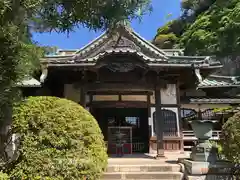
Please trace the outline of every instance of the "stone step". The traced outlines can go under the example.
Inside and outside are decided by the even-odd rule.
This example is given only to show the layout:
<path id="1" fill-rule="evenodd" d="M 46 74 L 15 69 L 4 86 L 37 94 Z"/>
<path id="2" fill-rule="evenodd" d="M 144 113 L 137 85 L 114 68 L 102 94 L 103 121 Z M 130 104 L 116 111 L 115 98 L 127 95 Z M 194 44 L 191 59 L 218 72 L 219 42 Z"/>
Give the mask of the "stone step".
<path id="1" fill-rule="evenodd" d="M 106 172 L 140 172 L 180 172 L 180 168 L 181 168 L 179 164 L 153 164 L 149 165 L 145 164 L 147 165 L 108 165 L 107 171 Z"/>
<path id="2" fill-rule="evenodd" d="M 109 173 L 110 172 L 103 174 L 102 180 L 150 180 L 148 179 L 155 180 L 183 180 L 183 173 L 179 172 L 115 172 Z"/>

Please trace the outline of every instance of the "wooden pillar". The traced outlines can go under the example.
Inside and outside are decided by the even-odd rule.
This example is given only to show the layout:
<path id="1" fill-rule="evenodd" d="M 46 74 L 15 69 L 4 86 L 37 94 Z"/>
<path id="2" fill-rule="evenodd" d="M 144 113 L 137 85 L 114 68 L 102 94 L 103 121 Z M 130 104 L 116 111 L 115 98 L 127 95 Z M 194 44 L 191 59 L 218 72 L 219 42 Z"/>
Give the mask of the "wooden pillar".
<path id="1" fill-rule="evenodd" d="M 86 88 L 85 87 L 81 87 L 80 92 L 80 103 L 82 107 L 86 108 Z"/>
<path id="2" fill-rule="evenodd" d="M 155 108 L 156 116 L 155 121 L 156 128 L 155 126 L 156 131 L 157 141 L 157 154 L 156 158 L 159 158 L 164 157 L 164 145 L 163 136 L 164 126 L 164 122 L 162 118 L 161 105 L 161 99 L 160 88 L 157 86 L 156 86 L 154 91 L 155 95 Z"/>
<path id="3" fill-rule="evenodd" d="M 179 128 L 180 133 L 179 131 L 179 133 L 181 138 L 180 143 L 180 149 L 181 153 L 184 153 L 184 147 L 183 132 L 183 124 L 181 114 L 181 101 L 180 96 L 181 96 L 179 87 L 180 85 L 179 81 L 178 79 L 176 86 L 176 92 L 178 108 L 178 118 L 179 124 L 178 122 Z"/>

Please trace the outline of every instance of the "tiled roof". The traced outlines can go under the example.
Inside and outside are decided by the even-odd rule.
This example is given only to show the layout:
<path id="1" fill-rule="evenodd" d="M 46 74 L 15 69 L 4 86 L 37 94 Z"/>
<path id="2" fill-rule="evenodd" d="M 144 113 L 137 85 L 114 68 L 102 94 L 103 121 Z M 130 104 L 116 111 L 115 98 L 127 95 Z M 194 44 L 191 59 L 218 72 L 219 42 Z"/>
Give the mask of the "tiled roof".
<path id="1" fill-rule="evenodd" d="M 92 57 L 82 59 L 78 58 L 75 56 L 52 56 L 45 59 L 41 61 L 49 63 L 49 66 L 56 64 L 60 66 L 62 65 L 65 66 L 79 65 L 80 66 L 91 65 L 95 65 L 99 59 L 111 54 L 130 54 L 135 55 L 142 58 L 149 66 L 153 66 L 157 65 L 158 66 L 169 67 L 173 66 L 174 67 L 191 67 L 194 65 L 193 64 L 199 67 L 209 67 L 213 66 L 221 67 L 221 64 L 217 62 L 213 61 L 209 61 L 209 57 L 192 57 L 184 56 L 180 58 L 178 57 L 171 57 L 167 60 L 163 58 L 164 59 L 158 59 L 150 57 L 146 55 L 142 52 L 128 48 L 112 48 L 101 52 L 97 55 Z"/>
<path id="2" fill-rule="evenodd" d="M 191 98 L 190 101 L 190 103 L 200 103 L 203 104 L 201 103 L 205 104 L 203 103 L 210 104 L 238 104 L 240 103 L 240 99 L 230 98 Z"/>
<path id="3" fill-rule="evenodd" d="M 41 61 L 47 63 L 51 66 L 89 66 L 95 65 L 98 60 L 105 56 L 112 54 L 130 54 L 135 55 L 141 58 L 144 62 L 150 66 L 177 67 L 189 67 L 196 66 L 200 68 L 217 68 L 221 67 L 220 62 L 213 59 L 209 57 L 202 57 L 182 56 L 182 50 L 179 49 L 167 50 L 157 48 L 155 45 L 148 41 L 143 38 L 129 27 L 120 26 L 113 30 L 110 29 L 88 44 L 79 50 L 74 53 L 70 55 L 63 56 L 56 56 L 46 57 Z M 118 44 L 122 40 L 123 40 L 123 44 Z M 115 46 L 116 42 L 118 46 Z"/>
<path id="4" fill-rule="evenodd" d="M 211 75 L 209 78 L 207 78 L 197 86 L 200 88 L 205 88 L 222 87 L 240 87 L 240 80 L 239 82 L 238 77 L 224 76 Z"/>
<path id="5" fill-rule="evenodd" d="M 168 59 L 164 51 L 163 51 L 155 46 L 151 43 L 144 39 L 139 35 L 127 27 L 122 26 L 112 32 L 108 30 L 93 41 L 88 44 L 75 53 L 73 59 L 76 59 L 81 56 L 97 48 L 101 45 L 105 45 L 114 39 L 114 36 L 118 38 L 119 37 L 124 37 L 125 35 L 130 36 L 131 40 L 139 46 L 142 47 L 146 48 L 149 52 L 156 57 L 154 61 L 161 61 L 164 59 Z M 107 51 L 111 49 L 112 48 L 108 49 L 104 50 L 106 51 L 101 51 L 100 54 L 102 54 Z M 87 57 L 86 59 L 82 59 L 82 61 L 88 61 Z"/>
<path id="6" fill-rule="evenodd" d="M 158 52 L 158 53 L 162 54 L 163 57 L 167 58 L 167 54 L 163 51 L 165 50 L 162 50 L 157 47 L 152 43 L 146 40 L 137 33 L 131 29 L 130 31 L 129 28 L 125 28 L 132 37 L 136 40 L 142 45 L 149 49 L 150 50 L 154 52 Z"/>
<path id="7" fill-rule="evenodd" d="M 206 79 L 201 83 L 200 82 L 199 87 L 209 87 L 224 86 L 229 86 L 233 84 L 229 83 L 228 83 L 224 81 L 219 81 Z"/>
<path id="8" fill-rule="evenodd" d="M 221 63 L 218 61 L 208 56 L 169 56 L 168 55 L 169 59 L 168 61 L 172 63 L 179 64 L 190 64 L 188 63 L 192 64 L 206 66 L 221 66 Z"/>
<path id="9" fill-rule="evenodd" d="M 41 83 L 37 80 L 33 78 L 26 78 L 21 82 L 17 83 L 17 86 L 20 87 L 41 87 Z"/>

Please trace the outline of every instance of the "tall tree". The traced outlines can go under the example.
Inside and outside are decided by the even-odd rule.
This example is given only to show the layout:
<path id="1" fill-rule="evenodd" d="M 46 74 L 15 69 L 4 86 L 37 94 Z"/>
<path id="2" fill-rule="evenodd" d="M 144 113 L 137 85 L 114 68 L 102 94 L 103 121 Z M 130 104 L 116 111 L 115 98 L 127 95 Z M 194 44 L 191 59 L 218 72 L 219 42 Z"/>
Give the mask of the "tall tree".
<path id="1" fill-rule="evenodd" d="M 115 24 L 119 21 L 125 19 L 130 19 L 138 17 L 138 16 L 135 12 L 141 9 L 142 14 L 147 12 L 150 8 L 150 0 L 65 0 L 1 0 L 0 3 L 0 121 L 2 127 L 0 139 L 0 152 L 2 152 L 3 145 L 6 140 L 6 127 L 11 124 L 11 106 L 17 94 L 16 88 L 13 86 L 26 75 L 31 73 L 38 62 L 39 57 L 44 53 L 43 49 L 38 47 L 35 43 L 31 41 L 31 37 L 30 30 L 45 31 L 49 31 L 68 32 L 81 25 L 85 26 L 92 29 L 102 29 Z"/>
<path id="2" fill-rule="evenodd" d="M 208 10 L 211 6 L 216 0 L 182 0 L 181 5 L 182 9 L 182 13 L 180 17 L 176 19 L 169 22 L 162 27 L 159 28 L 156 35 L 154 39 L 154 43 L 159 47 L 164 49 L 169 48 L 173 48 L 180 47 L 179 44 L 179 40 L 180 40 L 183 33 L 190 27 L 192 23 L 194 23 L 198 16 Z"/>
<path id="3" fill-rule="evenodd" d="M 154 41 L 160 48 L 165 48 L 165 44 L 172 38 L 162 39 L 167 36 L 174 37 L 174 41 L 172 41 L 170 48 L 181 48 L 185 49 L 185 55 L 213 55 L 220 59 L 224 65 L 224 69 L 220 72 L 226 75 L 239 75 L 240 63 L 239 64 L 240 36 L 240 4 L 239 0 L 227 0 L 229 1 L 221 0 L 183 0 L 182 3 L 182 15 L 177 19 L 160 28 L 159 29 Z M 169 31 L 161 31 L 166 28 Z"/>

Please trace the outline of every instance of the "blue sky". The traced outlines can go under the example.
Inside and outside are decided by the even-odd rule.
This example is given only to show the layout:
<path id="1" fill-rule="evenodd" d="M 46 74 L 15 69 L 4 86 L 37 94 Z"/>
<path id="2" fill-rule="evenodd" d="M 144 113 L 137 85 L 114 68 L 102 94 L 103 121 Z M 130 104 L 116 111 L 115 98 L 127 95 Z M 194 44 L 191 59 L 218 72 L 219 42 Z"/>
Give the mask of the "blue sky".
<path id="1" fill-rule="evenodd" d="M 180 14 L 180 0 L 152 0 L 153 10 L 150 14 L 148 14 L 143 17 L 141 23 L 137 20 L 132 20 L 132 28 L 143 37 L 148 40 L 152 40 L 155 35 L 158 28 L 164 24 L 171 19 L 177 18 Z M 32 38 L 41 45 L 48 46 L 55 46 L 61 49 L 78 49 L 80 48 L 95 38 L 103 32 L 98 32 L 90 31 L 86 28 L 78 28 L 75 32 L 71 32 L 69 35 L 65 34 L 51 33 L 34 33 Z M 166 15 L 171 14 L 170 19 Z"/>

